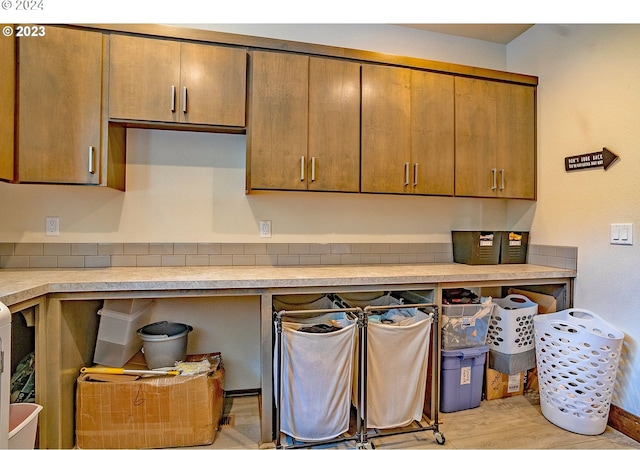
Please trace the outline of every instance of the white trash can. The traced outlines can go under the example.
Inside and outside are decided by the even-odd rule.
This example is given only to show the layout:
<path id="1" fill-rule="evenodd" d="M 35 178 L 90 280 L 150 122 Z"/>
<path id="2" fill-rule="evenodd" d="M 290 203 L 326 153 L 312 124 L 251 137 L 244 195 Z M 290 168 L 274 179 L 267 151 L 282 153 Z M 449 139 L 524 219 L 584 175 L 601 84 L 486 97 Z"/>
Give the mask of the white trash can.
<path id="1" fill-rule="evenodd" d="M 542 413 L 549 421 L 566 430 L 585 435 L 596 435 L 605 432 L 624 337 L 624 333 L 613 327 L 595 314 L 586 310 L 573 308 L 549 314 L 535 315 L 534 320 L 535 345 L 540 395 L 540 402 Z"/>
<path id="2" fill-rule="evenodd" d="M 38 420 L 38 416 L 43 407 L 41 405 L 33 403 L 11 403 L 9 410 L 9 422 L 8 449 L 34 449 Z"/>

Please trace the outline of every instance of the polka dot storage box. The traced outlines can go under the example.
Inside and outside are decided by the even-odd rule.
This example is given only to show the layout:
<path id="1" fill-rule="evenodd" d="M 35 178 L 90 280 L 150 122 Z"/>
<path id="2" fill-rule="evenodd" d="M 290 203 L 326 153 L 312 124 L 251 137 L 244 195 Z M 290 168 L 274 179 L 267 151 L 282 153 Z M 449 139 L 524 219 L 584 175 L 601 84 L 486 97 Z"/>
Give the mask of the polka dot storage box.
<path id="1" fill-rule="evenodd" d="M 624 334 L 593 313 L 582 309 L 573 308 L 549 314 L 542 314 L 534 317 L 535 345 L 540 394 L 540 402 L 542 413 L 549 421 L 566 430 L 585 435 L 597 435 L 605 431 L 623 342 Z"/>

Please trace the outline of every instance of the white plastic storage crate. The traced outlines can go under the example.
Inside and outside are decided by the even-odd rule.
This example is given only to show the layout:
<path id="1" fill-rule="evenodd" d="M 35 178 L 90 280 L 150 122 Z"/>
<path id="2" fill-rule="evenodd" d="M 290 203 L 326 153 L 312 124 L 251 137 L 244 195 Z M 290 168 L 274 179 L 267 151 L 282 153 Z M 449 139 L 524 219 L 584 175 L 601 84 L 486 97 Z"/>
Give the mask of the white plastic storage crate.
<path id="1" fill-rule="evenodd" d="M 448 305 L 442 305 L 442 347 L 446 350 L 479 347 L 486 345 L 486 340 L 490 318 L 493 307 L 493 303 L 490 299 L 484 303 L 476 304 Z"/>
<path id="2" fill-rule="evenodd" d="M 588 435 L 597 435 L 605 431 L 624 337 L 623 333 L 610 325 L 595 314 L 586 310 L 573 308 L 554 313 L 537 315 L 534 319 L 535 345 L 540 395 L 540 404 L 543 415 L 551 422 L 560 427 L 573 432 Z"/>
<path id="3" fill-rule="evenodd" d="M 145 299 L 142 298 L 138 299 L 110 299 L 104 300 L 103 306 L 103 310 L 105 310 L 127 314 L 133 314 L 146 307 L 153 302 L 153 299 Z"/>
<path id="4" fill-rule="evenodd" d="M 115 311 L 104 309 L 99 310 L 100 320 L 97 339 L 94 354 L 94 363 L 117 367 L 124 365 L 132 356 L 142 348 L 142 341 L 136 330 L 149 323 L 151 316 L 151 309 L 154 303 L 150 302 L 132 314 L 127 314 Z"/>
<path id="5" fill-rule="evenodd" d="M 494 307 L 492 312 L 487 335 L 487 340 L 490 350 L 499 352 L 505 354 L 514 354 L 526 352 L 534 349 L 533 319 L 538 310 L 538 305 L 522 295 L 514 294 L 501 298 L 493 299 Z"/>

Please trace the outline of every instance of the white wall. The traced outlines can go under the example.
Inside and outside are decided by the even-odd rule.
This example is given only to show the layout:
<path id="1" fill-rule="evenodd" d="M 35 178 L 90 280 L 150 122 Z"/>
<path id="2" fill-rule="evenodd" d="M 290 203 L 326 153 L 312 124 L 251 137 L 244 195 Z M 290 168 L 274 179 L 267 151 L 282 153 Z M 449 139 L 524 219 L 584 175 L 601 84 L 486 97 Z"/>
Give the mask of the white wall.
<path id="1" fill-rule="evenodd" d="M 260 219 L 271 219 L 273 235 L 269 242 L 450 242 L 450 230 L 454 228 L 483 229 L 502 229 L 509 226 L 507 222 L 522 220 L 521 214 L 507 220 L 507 201 L 380 195 L 317 193 L 273 193 L 245 195 L 245 136 L 171 131 L 128 130 L 127 191 L 123 193 L 105 188 L 81 186 L 49 186 L 0 184 L 0 242 L 265 242 L 259 238 L 258 223 Z M 342 46 L 504 70 L 506 47 L 502 45 L 420 31 L 414 29 L 389 25 L 306 25 L 240 25 L 198 26 L 215 30 Z M 60 216 L 60 237 L 44 237 L 45 216 Z M 521 229 L 528 229 L 529 223 L 523 223 Z"/>
<path id="2" fill-rule="evenodd" d="M 626 334 L 623 355 L 613 402 L 629 412 L 640 415 L 640 253 L 640 128 L 640 25 L 536 25 L 508 46 L 508 70 L 539 75 L 537 124 L 538 128 L 538 199 L 531 229 L 536 242 L 552 245 L 578 246 L 578 276 L 576 280 L 575 306 L 593 311 Z M 606 171 L 599 169 L 565 172 L 564 157 L 599 151 L 604 147 L 619 155 L 620 159 Z M 614 246 L 609 244 L 609 224 L 618 222 L 635 224 L 634 246 Z"/>

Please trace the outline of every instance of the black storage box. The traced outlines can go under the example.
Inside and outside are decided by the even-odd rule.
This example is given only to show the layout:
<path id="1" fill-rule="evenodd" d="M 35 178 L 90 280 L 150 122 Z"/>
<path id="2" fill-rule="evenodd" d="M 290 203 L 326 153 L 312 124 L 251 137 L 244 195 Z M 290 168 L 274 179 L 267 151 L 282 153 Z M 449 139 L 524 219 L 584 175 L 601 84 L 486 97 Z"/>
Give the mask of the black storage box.
<path id="1" fill-rule="evenodd" d="M 453 251 L 453 262 L 473 265 L 486 264 L 498 264 L 500 259 L 501 238 L 501 232 L 489 231 L 452 231 Z"/>
<path id="2" fill-rule="evenodd" d="M 528 232 L 505 231 L 501 232 L 500 231 L 501 237 L 500 263 L 503 264 L 522 264 L 526 263 L 529 234 Z"/>
<path id="3" fill-rule="evenodd" d="M 453 258 L 454 262 L 472 265 L 489 264 L 522 264 L 526 263 L 529 236 L 529 232 L 509 231 L 452 231 L 453 253 Z"/>

